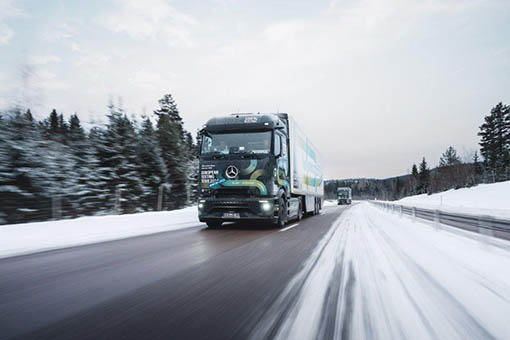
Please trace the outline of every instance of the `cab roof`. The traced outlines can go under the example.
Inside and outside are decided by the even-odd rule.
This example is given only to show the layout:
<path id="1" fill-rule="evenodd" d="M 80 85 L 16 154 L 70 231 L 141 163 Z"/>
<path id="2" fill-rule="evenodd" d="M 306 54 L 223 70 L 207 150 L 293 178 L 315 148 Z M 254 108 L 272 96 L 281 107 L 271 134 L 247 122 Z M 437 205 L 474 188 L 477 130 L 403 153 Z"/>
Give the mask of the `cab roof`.
<path id="1" fill-rule="evenodd" d="M 217 133 L 221 132 L 248 131 L 266 131 L 281 128 L 286 129 L 286 124 L 279 117 L 284 117 L 283 114 L 275 115 L 277 114 L 268 114 L 238 113 L 236 114 L 232 114 L 228 116 L 218 117 L 212 118 L 207 121 L 203 129 L 208 132 Z"/>

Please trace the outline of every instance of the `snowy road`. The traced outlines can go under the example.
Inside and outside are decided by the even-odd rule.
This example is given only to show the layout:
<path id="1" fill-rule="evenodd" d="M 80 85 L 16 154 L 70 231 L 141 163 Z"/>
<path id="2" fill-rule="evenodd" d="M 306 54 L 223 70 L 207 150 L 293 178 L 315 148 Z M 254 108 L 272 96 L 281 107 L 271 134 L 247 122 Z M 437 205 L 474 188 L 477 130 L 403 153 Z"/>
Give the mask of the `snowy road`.
<path id="1" fill-rule="evenodd" d="M 253 338 L 270 335 L 283 339 L 310 339 L 314 338 L 361 339 L 510 339 L 510 324 L 507 319 L 510 312 L 510 245 L 507 241 L 491 240 L 491 245 L 468 233 L 454 233 L 379 211 L 366 203 L 352 207 L 326 236 L 328 241 L 321 246 L 321 250 L 309 260 L 313 265 L 303 270 L 302 277 L 306 281 L 289 284 L 288 292 L 293 284 L 303 286 L 299 294 L 275 329 L 276 315 L 281 314 L 282 305 L 272 311 L 273 315 L 268 315 Z M 284 300 L 285 293 L 277 300 L 277 304 Z"/>
<path id="2" fill-rule="evenodd" d="M 350 207 L 328 206 L 321 215 L 305 219 L 291 228 L 282 231 L 257 227 L 244 228 L 233 226 L 223 230 L 209 230 L 199 227 L 0 260 L 0 338 L 46 338 L 124 338 L 188 338 L 226 339 L 230 338 L 331 339 L 510 339 L 510 242 L 492 239 L 490 243 L 480 235 L 450 231 L 381 211 L 366 202 Z"/>

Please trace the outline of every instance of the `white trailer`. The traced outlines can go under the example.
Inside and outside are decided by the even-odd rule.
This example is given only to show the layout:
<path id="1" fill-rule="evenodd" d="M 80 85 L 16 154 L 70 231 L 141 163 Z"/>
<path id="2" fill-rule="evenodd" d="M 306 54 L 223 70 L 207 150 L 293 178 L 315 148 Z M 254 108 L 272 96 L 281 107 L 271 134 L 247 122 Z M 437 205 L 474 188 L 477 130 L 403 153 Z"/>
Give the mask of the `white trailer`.
<path id="1" fill-rule="evenodd" d="M 288 123 L 289 135 L 289 152 L 290 174 L 290 192 L 291 196 L 301 198 L 304 205 L 304 211 L 311 213 L 318 213 L 322 207 L 324 192 L 324 186 L 322 164 L 322 158 L 318 150 L 297 124 L 294 119 L 286 114 L 279 116 Z"/>

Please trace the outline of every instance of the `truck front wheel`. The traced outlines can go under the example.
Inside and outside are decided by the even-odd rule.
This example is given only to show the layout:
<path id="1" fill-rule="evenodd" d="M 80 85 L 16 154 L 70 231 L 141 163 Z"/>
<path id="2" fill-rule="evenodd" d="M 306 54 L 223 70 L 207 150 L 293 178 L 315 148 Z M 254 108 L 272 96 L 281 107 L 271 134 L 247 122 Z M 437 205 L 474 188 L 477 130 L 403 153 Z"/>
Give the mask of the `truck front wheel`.
<path id="1" fill-rule="evenodd" d="M 278 220 L 276 221 L 276 225 L 279 227 L 283 227 L 285 224 L 287 220 L 287 203 L 284 197 L 282 196 L 281 196 L 278 201 L 278 208 L 279 206 L 278 215 Z"/>

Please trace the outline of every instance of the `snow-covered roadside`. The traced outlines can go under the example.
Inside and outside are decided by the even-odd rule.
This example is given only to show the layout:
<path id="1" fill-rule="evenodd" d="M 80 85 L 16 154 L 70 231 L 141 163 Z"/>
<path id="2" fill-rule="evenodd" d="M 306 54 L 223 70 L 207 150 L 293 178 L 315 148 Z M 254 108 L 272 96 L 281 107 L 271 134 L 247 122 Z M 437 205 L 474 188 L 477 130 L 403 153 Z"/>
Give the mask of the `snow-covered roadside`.
<path id="1" fill-rule="evenodd" d="M 339 203 L 335 200 L 324 200 L 323 205 L 323 207 L 333 206 L 337 206 L 338 204 Z M 360 202 L 361 201 L 355 200 L 354 201 L 353 199 L 352 204 Z"/>
<path id="2" fill-rule="evenodd" d="M 49 250 L 114 240 L 149 234 L 186 228 L 199 225 L 197 207 L 193 206 L 179 210 L 108 216 L 88 217 L 67 220 L 40 222 L 21 224 L 0 226 L 0 258 Z"/>
<path id="3" fill-rule="evenodd" d="M 424 194 L 404 198 L 396 202 L 403 205 L 429 209 L 437 209 L 447 212 L 472 214 L 475 215 L 487 215 L 504 218 L 510 218 L 510 181 L 490 184 L 481 184 L 474 187 L 448 191 L 429 195 Z"/>
<path id="4" fill-rule="evenodd" d="M 484 242 L 484 238 L 472 238 L 435 228 L 430 225 L 381 211 L 366 202 L 347 210 L 318 246 L 312 257 L 296 277 L 304 281 L 296 302 L 292 304 L 280 326 L 276 337 L 297 339 L 324 338 L 326 333 L 337 339 L 449 339 L 510 338 L 510 324 L 507 317 L 510 312 L 510 242 L 499 240 L 497 244 Z M 261 324 L 259 330 L 264 330 L 268 326 Z M 291 289 L 287 288 L 282 295 L 287 294 Z M 288 286 L 295 285 L 294 279 Z M 285 298 L 280 297 L 275 303 Z"/>
<path id="5" fill-rule="evenodd" d="M 332 200 L 324 200 L 323 203 L 323 207 L 334 206 L 338 205 L 337 202 L 338 201 Z"/>

